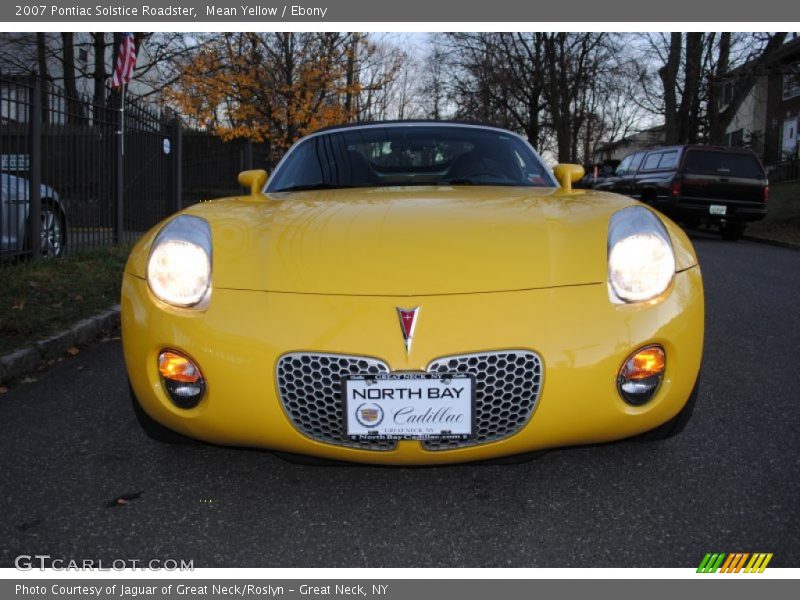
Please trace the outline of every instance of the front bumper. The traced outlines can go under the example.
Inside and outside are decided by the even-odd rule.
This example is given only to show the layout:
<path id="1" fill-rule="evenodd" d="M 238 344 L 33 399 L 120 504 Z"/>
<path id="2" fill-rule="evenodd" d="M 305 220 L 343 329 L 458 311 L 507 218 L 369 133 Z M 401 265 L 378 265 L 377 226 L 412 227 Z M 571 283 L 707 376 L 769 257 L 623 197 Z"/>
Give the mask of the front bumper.
<path id="1" fill-rule="evenodd" d="M 677 274 L 672 287 L 654 302 L 635 306 L 610 304 L 606 287 L 599 284 L 526 291 L 417 297 L 335 296 L 214 289 L 210 308 L 203 313 L 172 309 L 155 300 L 143 280 L 125 273 L 121 306 L 124 355 L 133 390 L 143 409 L 158 422 L 185 435 L 218 444 L 258 447 L 341 460 L 393 464 L 430 464 L 479 460 L 559 446 L 612 441 L 650 430 L 677 414 L 691 394 L 699 371 L 703 340 L 703 290 L 698 266 Z M 429 451 L 418 441 L 400 441 L 394 450 L 380 451 L 343 447 L 313 440 L 295 427 L 281 404 L 275 375 L 277 361 L 288 352 L 308 351 L 380 358 L 393 370 L 420 370 L 441 356 L 507 349 L 530 349 L 540 356 L 544 367 L 541 393 L 532 418 L 515 434 L 501 440 L 456 449 Z M 664 381 L 653 400 L 639 408 L 622 402 L 616 390 L 616 376 L 623 361 L 633 350 L 650 343 L 662 344 L 668 356 Z M 159 352 L 166 348 L 182 351 L 197 361 L 207 381 L 206 395 L 197 407 L 185 411 L 172 405 L 161 385 L 156 365 Z M 412 350 L 407 356 L 397 318 L 396 307 L 422 306 Z"/>

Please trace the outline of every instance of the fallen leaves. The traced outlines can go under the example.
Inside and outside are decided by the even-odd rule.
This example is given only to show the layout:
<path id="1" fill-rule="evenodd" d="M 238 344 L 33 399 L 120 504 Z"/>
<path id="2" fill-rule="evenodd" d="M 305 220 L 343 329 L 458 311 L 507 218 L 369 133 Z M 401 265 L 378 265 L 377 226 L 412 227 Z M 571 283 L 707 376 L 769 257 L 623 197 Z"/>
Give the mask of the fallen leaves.
<path id="1" fill-rule="evenodd" d="M 65 351 L 71 356 L 75 356 L 80 353 L 80 351 L 78 347 L 72 346 Z"/>
<path id="2" fill-rule="evenodd" d="M 121 495 L 114 499 L 107 502 L 106 505 L 107 508 L 111 508 L 119 506 L 124 506 L 128 504 L 132 501 L 140 498 L 143 492 L 134 492 Z"/>
<path id="3" fill-rule="evenodd" d="M 20 383 L 25 383 L 25 384 L 38 382 L 37 381 L 39 380 L 35 377 L 31 376 L 27 376 L 20 380 Z"/>
<path id="4" fill-rule="evenodd" d="M 1 386 L 0 387 L 0 395 L 7 393 L 9 391 L 7 387 Z"/>

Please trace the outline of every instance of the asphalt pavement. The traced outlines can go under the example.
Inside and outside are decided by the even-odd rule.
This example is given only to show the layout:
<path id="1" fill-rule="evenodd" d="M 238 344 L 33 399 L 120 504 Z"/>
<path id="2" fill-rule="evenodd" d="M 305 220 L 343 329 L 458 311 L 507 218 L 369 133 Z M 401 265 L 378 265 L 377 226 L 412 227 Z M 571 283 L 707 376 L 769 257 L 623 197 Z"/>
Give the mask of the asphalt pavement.
<path id="1" fill-rule="evenodd" d="M 731 243 L 700 234 L 694 239 L 705 278 L 707 311 L 706 349 L 698 404 L 692 421 L 680 436 L 660 443 L 627 442 L 552 451 L 537 460 L 517 465 L 474 465 L 422 468 L 329 467 L 291 464 L 268 452 L 198 445 L 172 448 L 152 442 L 139 430 L 130 406 L 119 339 L 101 342 L 0 396 L 0 566 L 12 566 L 16 555 L 44 554 L 67 560 L 194 560 L 194 567 L 696 567 L 706 552 L 774 552 L 772 566 L 800 567 L 800 252 L 748 242 Z"/>

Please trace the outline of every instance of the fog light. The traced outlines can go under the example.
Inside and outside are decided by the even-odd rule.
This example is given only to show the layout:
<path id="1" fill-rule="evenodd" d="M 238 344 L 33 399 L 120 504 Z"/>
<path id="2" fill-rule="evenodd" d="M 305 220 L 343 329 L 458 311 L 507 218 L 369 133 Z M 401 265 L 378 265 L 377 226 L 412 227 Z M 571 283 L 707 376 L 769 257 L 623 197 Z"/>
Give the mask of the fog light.
<path id="1" fill-rule="evenodd" d="M 618 390 L 623 399 L 630 404 L 638 406 L 645 404 L 654 396 L 662 380 L 666 362 L 664 349 L 657 345 L 651 345 L 638 350 L 625 361 L 619 373 L 617 380 Z"/>
<path id="2" fill-rule="evenodd" d="M 162 351 L 158 358 L 158 365 L 163 384 L 171 399 L 176 406 L 186 409 L 196 406 L 202 398 L 205 390 L 205 381 L 197 365 L 191 359 L 172 351 Z"/>

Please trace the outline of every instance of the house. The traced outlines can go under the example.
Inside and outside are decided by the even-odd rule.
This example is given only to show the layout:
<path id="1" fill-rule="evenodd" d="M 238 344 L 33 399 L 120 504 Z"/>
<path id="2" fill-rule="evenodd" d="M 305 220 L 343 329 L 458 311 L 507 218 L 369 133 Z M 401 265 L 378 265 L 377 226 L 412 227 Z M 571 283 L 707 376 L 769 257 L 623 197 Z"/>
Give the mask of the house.
<path id="1" fill-rule="evenodd" d="M 798 127 L 800 123 L 800 38 L 795 38 L 785 44 L 778 50 L 764 71 L 757 79 L 726 129 L 725 145 L 750 148 L 759 155 L 766 164 L 773 164 L 783 161 L 800 158 L 800 148 L 798 144 Z M 724 86 L 720 99 L 720 108 L 724 109 L 730 102 L 735 92 L 736 82 L 735 78 Z"/>
<path id="2" fill-rule="evenodd" d="M 602 144 L 594 151 L 593 160 L 595 164 L 603 164 L 608 162 L 619 161 L 626 156 L 639 150 L 655 147 L 663 145 L 665 137 L 665 129 L 663 125 L 659 125 L 630 135 L 616 141 Z"/>
<path id="3" fill-rule="evenodd" d="M 798 128 L 800 124 L 800 37 L 785 45 L 776 59 L 775 67 L 770 71 L 768 83 L 767 105 L 766 109 L 765 162 L 770 163 L 800 158 L 800 147 L 798 143 Z"/>
<path id="4" fill-rule="evenodd" d="M 748 148 L 752 150 L 760 157 L 764 157 L 766 114 L 768 87 L 768 78 L 765 74 L 757 77 L 751 89 L 745 97 L 725 132 L 724 141 L 725 146 Z M 721 111 L 730 104 L 735 92 L 735 82 L 729 82 L 723 87 L 719 102 Z"/>

